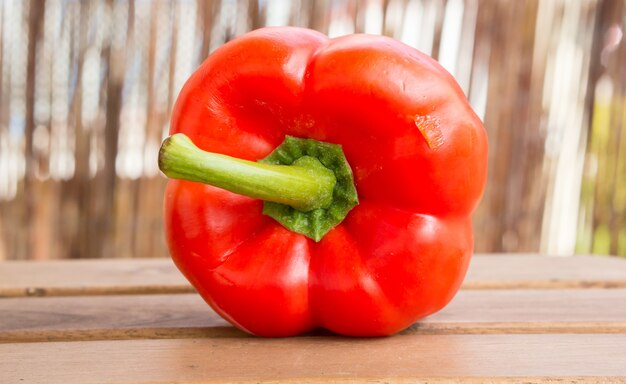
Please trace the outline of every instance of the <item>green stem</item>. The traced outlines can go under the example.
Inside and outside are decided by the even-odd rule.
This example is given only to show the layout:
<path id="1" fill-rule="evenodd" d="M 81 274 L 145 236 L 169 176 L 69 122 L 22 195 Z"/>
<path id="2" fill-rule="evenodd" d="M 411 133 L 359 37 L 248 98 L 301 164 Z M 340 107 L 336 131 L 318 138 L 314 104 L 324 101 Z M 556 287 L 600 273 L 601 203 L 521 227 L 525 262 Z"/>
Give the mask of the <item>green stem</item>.
<path id="1" fill-rule="evenodd" d="M 170 178 L 180 179 L 209 184 L 239 194 L 272 202 L 288 205 L 302 212 L 328 207 L 333 202 L 333 192 L 336 182 L 336 178 L 334 172 L 325 167 L 314 157 L 306 156 L 299 158 L 291 165 L 280 165 L 259 163 L 240 159 L 220 154 L 206 152 L 200 149 L 185 135 L 179 133 L 169 137 L 163 142 L 159 155 L 159 166 L 162 172 Z"/>

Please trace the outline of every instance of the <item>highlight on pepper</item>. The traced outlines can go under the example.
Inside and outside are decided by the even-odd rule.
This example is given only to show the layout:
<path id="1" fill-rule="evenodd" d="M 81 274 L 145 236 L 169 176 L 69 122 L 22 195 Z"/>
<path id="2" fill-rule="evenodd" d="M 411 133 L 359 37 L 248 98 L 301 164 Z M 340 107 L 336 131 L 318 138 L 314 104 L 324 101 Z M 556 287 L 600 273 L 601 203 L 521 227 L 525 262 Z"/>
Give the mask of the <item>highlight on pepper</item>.
<path id="1" fill-rule="evenodd" d="M 357 34 L 331 39 L 318 32 L 291 26 L 258 29 L 232 40 L 211 54 L 191 76 L 176 99 L 169 134 L 159 152 L 159 167 L 169 179 L 164 200 L 165 235 L 172 259 L 206 302 L 227 321 L 247 333 L 269 337 L 293 336 L 319 328 L 350 336 L 389 336 L 444 307 L 456 294 L 465 276 L 473 249 L 472 215 L 485 188 L 487 165 L 487 140 L 485 130 L 454 78 L 433 59 L 389 37 Z"/>

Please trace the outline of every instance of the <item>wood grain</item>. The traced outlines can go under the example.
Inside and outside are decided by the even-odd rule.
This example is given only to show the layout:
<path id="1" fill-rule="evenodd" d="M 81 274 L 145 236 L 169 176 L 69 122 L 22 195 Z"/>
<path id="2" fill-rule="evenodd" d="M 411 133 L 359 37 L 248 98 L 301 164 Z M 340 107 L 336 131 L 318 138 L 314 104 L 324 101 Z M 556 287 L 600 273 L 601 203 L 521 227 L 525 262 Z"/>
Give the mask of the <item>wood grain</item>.
<path id="1" fill-rule="evenodd" d="M 626 258 L 603 256 L 579 255 L 568 257 L 553 257 L 534 254 L 486 254 L 473 256 L 468 273 L 463 286 L 464 289 L 552 289 L 575 288 L 626 288 Z"/>
<path id="2" fill-rule="evenodd" d="M 201 337 L 232 337 L 245 335 L 220 318 L 197 294 L 172 294 L 168 295 L 81 296 L 26 298 L 6 298 L 0 300 L 0 313 L 4 314 L 0 320 L 0 342 L 63 341 L 148 338 Z"/>
<path id="3" fill-rule="evenodd" d="M 533 255 L 481 256 L 474 257 L 464 288 L 444 310 L 417 323 L 399 335 L 387 338 L 365 339 L 336 337 L 320 330 L 298 338 L 264 339 L 252 337 L 235 329 L 215 314 L 190 287 L 169 259 L 147 260 L 100 260 L 35 263 L 9 262 L 0 267 L 0 317 L 0 383 L 286 383 L 358 383 L 527 382 L 626 382 L 626 260 L 598 257 L 549 258 Z"/>
<path id="4" fill-rule="evenodd" d="M 626 379 L 626 335 L 567 335 L 415 335 L 373 339 L 356 339 L 333 337 L 321 337 L 270 339 L 248 338 L 143 340 L 11 344 L 0 344 L 0 374 L 4 375 L 1 381 L 8 384 L 19 383 L 140 383 L 293 382 L 349 380 L 354 382 L 377 381 L 391 382 L 412 380 L 482 378 L 486 380 L 504 378 L 549 378 L 566 377 L 583 380 L 587 377 Z"/>
<path id="5" fill-rule="evenodd" d="M 30 298 L 7 298 L 0 300 L 0 343 L 21 342 L 174 338 L 243 337 L 248 335 L 235 329 L 213 312 L 197 294 L 174 294 L 170 295 L 146 295 Z M 626 333 L 626 289 L 603 290 L 599 289 L 579 290 L 492 290 L 461 291 L 453 301 L 442 311 L 419 322 L 405 330 L 402 334 L 491 334 L 514 333 Z"/>
<path id="6" fill-rule="evenodd" d="M 134 294 L 187 293 L 194 291 L 169 259 L 117 259 L 29 262 L 12 261 L 0 263 L 0 297 Z M 574 288 L 626 288 L 626 259 L 597 256 L 550 257 L 528 254 L 515 254 L 493 255 L 477 255 L 473 258 L 463 289 L 551 289 Z"/>
<path id="7" fill-rule="evenodd" d="M 0 263 L 0 297 L 39 296 L 92 295 L 109 294 L 113 295 L 122 294 L 193 293 L 193 289 L 168 257 L 161 259 L 108 259 L 86 260 L 60 260 L 41 262 L 28 262 L 20 261 Z"/>

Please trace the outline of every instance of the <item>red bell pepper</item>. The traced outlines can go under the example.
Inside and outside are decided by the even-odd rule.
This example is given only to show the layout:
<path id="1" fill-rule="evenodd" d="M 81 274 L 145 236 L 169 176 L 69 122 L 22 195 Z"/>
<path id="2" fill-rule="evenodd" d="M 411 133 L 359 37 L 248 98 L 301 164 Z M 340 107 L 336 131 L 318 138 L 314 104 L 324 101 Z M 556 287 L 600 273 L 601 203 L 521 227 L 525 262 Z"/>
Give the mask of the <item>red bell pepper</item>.
<path id="1" fill-rule="evenodd" d="M 389 37 L 354 35 L 331 39 L 315 31 L 296 28 L 265 28 L 248 33 L 222 46 L 206 59 L 184 86 L 174 107 L 170 134 L 160 150 L 160 168 L 170 177 L 165 196 L 166 241 L 176 265 L 213 309 L 238 328 L 262 336 L 291 336 L 321 327 L 343 335 L 373 336 L 394 334 L 448 304 L 464 279 L 473 249 L 472 214 L 482 194 L 486 180 L 487 142 L 485 130 L 454 79 L 433 59 Z"/>

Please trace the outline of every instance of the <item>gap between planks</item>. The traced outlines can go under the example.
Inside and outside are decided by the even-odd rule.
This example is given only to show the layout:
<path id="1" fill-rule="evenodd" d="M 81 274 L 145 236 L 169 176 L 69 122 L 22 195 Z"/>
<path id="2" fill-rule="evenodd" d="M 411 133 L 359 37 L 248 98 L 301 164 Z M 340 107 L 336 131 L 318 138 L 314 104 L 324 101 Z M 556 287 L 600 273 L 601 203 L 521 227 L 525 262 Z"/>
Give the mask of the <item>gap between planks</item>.
<path id="1" fill-rule="evenodd" d="M 215 327 L 183 328 L 147 328 L 125 329 L 108 329 L 33 331 L 13 331 L 0 334 L 0 344 L 15 343 L 31 343 L 50 342 L 124 340 L 159 339 L 206 339 L 229 338 L 247 338 L 251 336 L 231 326 Z M 541 323 L 531 324 L 509 323 L 476 323 L 450 324 L 442 323 L 415 325 L 398 334 L 398 336 L 423 335 L 478 335 L 523 334 L 626 334 L 626 322 L 608 324 L 599 322 L 578 324 L 568 323 Z M 298 337 L 334 336 L 333 334 L 324 330 L 317 330 Z"/>

